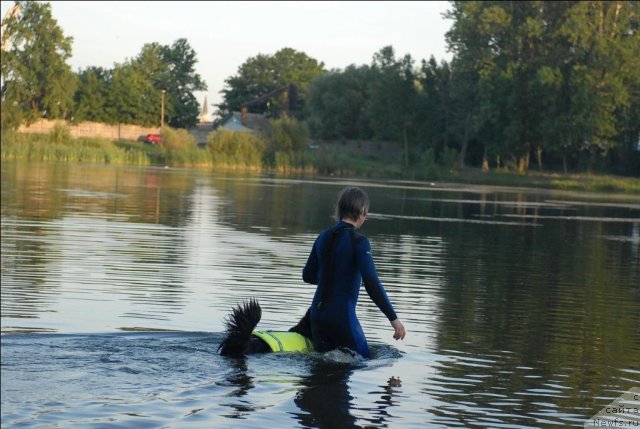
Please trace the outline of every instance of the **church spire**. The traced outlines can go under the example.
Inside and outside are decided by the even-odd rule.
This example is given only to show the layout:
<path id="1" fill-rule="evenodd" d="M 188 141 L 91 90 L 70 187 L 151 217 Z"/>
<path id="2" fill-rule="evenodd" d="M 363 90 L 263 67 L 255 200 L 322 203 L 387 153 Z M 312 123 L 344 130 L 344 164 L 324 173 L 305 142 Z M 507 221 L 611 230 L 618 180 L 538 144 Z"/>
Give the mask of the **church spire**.
<path id="1" fill-rule="evenodd" d="M 199 122 L 202 123 L 206 123 L 210 122 L 208 108 L 208 104 L 207 97 L 205 94 L 204 98 L 202 110 L 199 117 Z"/>

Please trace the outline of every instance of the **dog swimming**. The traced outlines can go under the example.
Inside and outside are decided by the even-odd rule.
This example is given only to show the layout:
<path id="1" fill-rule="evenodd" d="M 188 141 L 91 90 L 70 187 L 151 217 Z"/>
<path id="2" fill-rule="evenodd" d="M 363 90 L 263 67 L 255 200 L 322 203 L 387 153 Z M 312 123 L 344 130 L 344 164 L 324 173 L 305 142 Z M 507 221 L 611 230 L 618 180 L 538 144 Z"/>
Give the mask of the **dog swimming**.
<path id="1" fill-rule="evenodd" d="M 262 310 L 257 300 L 249 299 L 235 307 L 225 320 L 225 337 L 219 346 L 218 351 L 220 355 L 232 357 L 241 357 L 249 354 L 277 352 L 308 352 L 314 350 L 311 338 L 310 311 L 309 309 L 301 320 L 287 331 L 264 331 L 255 329 L 260 321 L 262 314 Z"/>

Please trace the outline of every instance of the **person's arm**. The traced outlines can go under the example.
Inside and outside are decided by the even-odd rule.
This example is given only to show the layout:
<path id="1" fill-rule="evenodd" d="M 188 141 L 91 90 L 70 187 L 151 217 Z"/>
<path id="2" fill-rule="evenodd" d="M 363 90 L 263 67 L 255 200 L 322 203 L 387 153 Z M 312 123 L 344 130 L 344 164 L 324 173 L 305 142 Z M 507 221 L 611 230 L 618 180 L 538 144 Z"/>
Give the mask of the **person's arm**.
<path id="1" fill-rule="evenodd" d="M 396 320 L 397 316 L 383 286 L 378 277 L 374 262 L 371 253 L 371 249 L 369 241 L 366 237 L 361 236 L 358 240 L 357 247 L 357 261 L 367 293 L 372 300 L 385 315 L 390 322 Z"/>
<path id="2" fill-rule="evenodd" d="M 310 254 L 303 270 L 302 276 L 304 282 L 312 284 L 317 284 L 318 264 L 317 252 L 316 247 L 317 239 L 313 246 Z"/>
<path id="3" fill-rule="evenodd" d="M 406 331 L 401 321 L 397 318 L 395 320 L 391 321 L 391 324 L 394 329 L 394 333 L 393 338 L 397 340 L 400 339 L 404 339 L 406 334 Z"/>
<path id="4" fill-rule="evenodd" d="M 357 253 L 357 261 L 365 286 L 366 291 L 372 300 L 387 317 L 391 324 L 394 330 L 393 338 L 397 340 L 406 338 L 406 331 L 404 326 L 397 316 L 383 286 L 378 277 L 371 253 L 371 248 L 368 239 L 363 237 L 358 240 Z"/>

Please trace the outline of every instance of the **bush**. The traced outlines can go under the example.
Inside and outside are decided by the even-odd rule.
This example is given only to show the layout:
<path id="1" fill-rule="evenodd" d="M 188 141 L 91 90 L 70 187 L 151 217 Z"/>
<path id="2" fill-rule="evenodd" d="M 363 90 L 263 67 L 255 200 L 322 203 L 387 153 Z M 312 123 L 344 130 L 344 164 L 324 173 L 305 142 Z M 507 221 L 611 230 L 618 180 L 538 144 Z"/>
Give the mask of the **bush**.
<path id="1" fill-rule="evenodd" d="M 309 140 L 309 130 L 306 123 L 285 116 L 271 122 L 271 127 L 267 135 L 268 148 L 265 154 L 265 164 L 280 170 L 290 168 L 299 168 L 304 167 L 301 154 L 307 148 Z"/>
<path id="2" fill-rule="evenodd" d="M 73 139 L 67 126 L 56 124 L 51 132 L 47 134 L 31 134 L 14 132 L 2 133 L 2 159 L 22 159 L 32 161 L 49 161 L 99 163 L 127 163 L 148 164 L 149 160 L 143 149 L 139 144 L 132 142 L 127 143 L 123 142 L 115 143 L 107 139 L 86 137 Z"/>
<path id="3" fill-rule="evenodd" d="M 195 138 L 185 129 L 175 129 L 165 126 L 162 130 L 162 140 L 158 147 L 157 156 L 159 161 L 165 165 L 182 166 L 206 165 L 210 164 L 209 156 L 206 152 L 198 148 Z"/>
<path id="4" fill-rule="evenodd" d="M 218 130 L 209 134 L 207 141 L 207 146 L 211 155 L 211 161 L 214 166 L 236 168 L 240 167 L 247 168 L 258 169 L 262 168 L 266 144 L 264 140 L 253 133 L 228 131 L 224 130 Z"/>
<path id="5" fill-rule="evenodd" d="M 62 122 L 56 122 L 53 128 L 48 135 L 50 142 L 56 144 L 67 144 L 71 142 L 72 138 L 69 128 Z"/>
<path id="6" fill-rule="evenodd" d="M 423 165 L 423 169 L 424 179 L 429 180 L 438 180 L 441 176 L 440 169 L 436 162 L 435 155 L 433 148 L 427 148 L 421 157 L 421 164 Z"/>
<path id="7" fill-rule="evenodd" d="M 456 149 L 445 146 L 440 156 L 440 164 L 449 172 L 455 172 L 457 169 L 457 163 L 459 154 Z"/>

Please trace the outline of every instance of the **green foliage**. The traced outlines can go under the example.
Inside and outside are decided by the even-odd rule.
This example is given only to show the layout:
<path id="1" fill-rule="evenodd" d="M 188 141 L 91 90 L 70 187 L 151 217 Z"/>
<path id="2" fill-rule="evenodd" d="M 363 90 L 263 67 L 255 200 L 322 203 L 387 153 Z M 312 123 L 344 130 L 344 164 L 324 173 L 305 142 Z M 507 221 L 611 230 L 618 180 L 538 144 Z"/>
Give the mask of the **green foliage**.
<path id="1" fill-rule="evenodd" d="M 71 137 L 67 128 L 63 126 L 56 126 L 51 133 L 45 134 L 3 133 L 1 152 L 2 159 L 22 159 L 30 161 L 48 161 L 94 163 L 149 164 L 149 159 L 139 143 L 113 142 L 105 139 L 95 138 L 83 138 L 75 139 Z"/>
<path id="2" fill-rule="evenodd" d="M 453 63 L 455 73 L 463 78 L 461 100 L 471 101 L 461 116 L 470 118 L 464 145 L 470 141 L 485 145 L 485 151 L 509 160 L 521 171 L 527 170 L 531 154 L 545 152 L 565 160 L 570 155 L 584 153 L 589 167 L 597 157 L 619 146 L 624 138 L 621 132 L 629 119 L 619 114 L 632 104 L 632 94 L 637 93 L 640 76 L 640 41 L 638 37 L 639 6 L 637 2 L 605 2 L 595 1 L 573 2 L 456 2 L 450 15 L 455 23 L 446 38 L 455 55 Z"/>
<path id="3" fill-rule="evenodd" d="M 284 48 L 272 55 L 259 54 L 246 60 L 239 68 L 237 74 L 225 80 L 225 87 L 221 92 L 223 96 L 223 101 L 217 105 L 219 116 L 224 117 L 234 111 L 239 111 L 244 103 L 290 84 L 295 84 L 298 88 L 298 99 L 299 107 L 295 110 L 302 111 L 306 99 L 307 87 L 314 78 L 324 73 L 324 64 L 302 53 L 290 48 Z M 272 99 L 251 107 L 251 111 L 257 113 L 269 113 L 272 117 L 276 110 L 281 109 L 284 100 Z"/>
<path id="4" fill-rule="evenodd" d="M 409 54 L 400 60 L 396 60 L 394 51 L 391 46 L 386 46 L 374 55 L 372 67 L 374 71 L 372 80 L 370 84 L 370 99 L 367 108 L 371 127 L 375 138 L 381 140 L 403 142 L 405 128 L 412 126 L 414 106 L 416 95 L 414 84 L 413 61 Z"/>
<path id="5" fill-rule="evenodd" d="M 160 93 L 145 76 L 134 67 L 127 65 L 115 67 L 107 96 L 106 110 L 112 123 L 138 124 L 145 126 L 159 125 L 160 119 Z"/>
<path id="6" fill-rule="evenodd" d="M 154 106 L 156 117 L 160 119 L 161 91 L 165 89 L 165 122 L 173 128 L 188 128 L 196 125 L 200 109 L 193 92 L 206 90 L 207 86 L 194 69 L 197 62 L 196 53 L 185 38 L 179 38 L 171 46 L 154 43 L 145 44 L 137 57 L 131 61 L 129 65 L 148 80 L 155 90 L 154 92 L 157 102 Z"/>
<path id="7" fill-rule="evenodd" d="M 184 129 L 173 129 L 169 127 L 164 127 L 162 131 L 162 141 L 159 146 L 158 151 L 158 155 L 165 165 L 180 166 L 192 166 L 205 164 L 209 164 L 209 161 L 207 152 L 198 148 L 194 137 L 189 132 Z"/>
<path id="8" fill-rule="evenodd" d="M 99 67 L 90 67 L 78 73 L 78 89 L 75 94 L 75 107 L 73 115 L 73 122 L 80 122 L 87 121 L 112 123 L 116 121 L 110 120 L 105 110 L 106 98 L 110 76 L 109 72 Z"/>
<path id="9" fill-rule="evenodd" d="M 29 124 L 40 118 L 57 119 L 69 118 L 73 107 L 73 96 L 76 86 L 76 79 L 66 61 L 71 55 L 72 38 L 66 37 L 51 14 L 50 4 L 33 1 L 21 2 L 21 12 L 19 17 L 13 16 L 3 23 L 3 38 L 10 38 L 9 49 L 2 53 L 1 69 L 2 73 L 2 128 L 16 128 L 23 123 Z"/>
<path id="10" fill-rule="evenodd" d="M 304 144 L 305 138 L 307 136 L 302 136 L 298 134 L 299 129 L 293 129 L 292 124 L 281 122 L 283 121 L 278 121 L 279 123 L 274 123 L 273 128 L 271 129 L 269 137 L 270 149 L 277 151 L 292 151 L 301 148 L 299 145 Z"/>
<path id="11" fill-rule="evenodd" d="M 265 164 L 273 166 L 281 166 L 285 164 L 284 159 L 293 160 L 297 157 L 295 154 L 300 153 L 307 147 L 309 138 L 309 130 L 305 123 L 285 116 L 283 118 L 271 121 L 271 125 L 266 136 L 267 146 L 264 157 Z"/>
<path id="12" fill-rule="evenodd" d="M 453 148 L 445 146 L 443 150 L 440 155 L 440 160 L 439 164 L 443 167 L 450 172 L 454 172 L 457 170 L 458 152 Z"/>
<path id="13" fill-rule="evenodd" d="M 164 107 L 165 123 L 176 128 L 187 128 L 196 125 L 199 112 L 199 106 L 193 94 L 194 91 L 206 90 L 206 85 L 194 70 L 194 66 L 197 62 L 195 53 L 185 39 L 178 39 L 170 46 L 150 43 L 143 46 L 138 56 L 121 64 L 116 64 L 112 70 L 91 67 L 79 73 L 80 86 L 75 95 L 76 105 L 74 121 L 90 120 L 114 124 L 122 123 L 152 126 L 160 124 L 164 90 Z"/>
<path id="14" fill-rule="evenodd" d="M 207 85 L 195 71 L 197 60 L 195 52 L 186 39 L 180 38 L 171 45 L 162 47 L 161 54 L 162 61 L 169 66 L 169 78 L 166 84 L 167 95 L 172 108 L 169 112 L 167 121 L 170 126 L 176 128 L 189 128 L 196 125 L 200 111 L 199 105 L 192 92 L 197 91 L 206 91 Z"/>
<path id="15" fill-rule="evenodd" d="M 267 145 L 263 139 L 252 133 L 218 130 L 209 134 L 207 145 L 211 155 L 212 164 L 217 167 L 261 169 L 263 164 L 263 158 Z"/>
<path id="16" fill-rule="evenodd" d="M 306 117 L 311 133 L 315 138 L 324 139 L 370 139 L 373 135 L 367 111 L 369 103 L 370 82 L 373 78 L 373 70 L 368 66 L 357 67 L 352 64 L 342 72 L 338 71 L 333 71 L 315 78 L 309 85 L 306 107 Z"/>
<path id="17" fill-rule="evenodd" d="M 424 151 L 421 157 L 421 163 L 423 167 L 424 179 L 427 180 L 438 180 L 441 176 L 440 169 L 436 162 L 435 152 L 433 148 L 429 148 Z"/>
<path id="18" fill-rule="evenodd" d="M 65 124 L 60 122 L 56 122 L 53 128 L 49 134 L 49 141 L 54 144 L 65 144 L 71 141 L 72 137 L 69 128 Z"/>
<path id="19" fill-rule="evenodd" d="M 454 59 L 438 64 L 433 57 L 416 68 L 409 54 L 397 59 L 392 45 L 375 52 L 371 64 L 326 72 L 322 63 L 288 47 L 270 55 L 259 54 L 246 60 L 226 82 L 219 114 L 239 110 L 243 103 L 294 83 L 298 88 L 298 111 L 309 126 L 286 118 L 276 123 L 264 138 L 214 135 L 207 150 L 199 150 L 185 135 L 175 136 L 168 130 L 166 144 L 142 149 L 154 162 L 182 165 L 224 164 L 257 168 L 307 168 L 311 159 L 323 171 L 366 171 L 371 160 L 319 151 L 311 155 L 305 150 L 309 134 L 320 139 L 353 139 L 395 142 L 402 169 L 417 168 L 420 174 L 436 169 L 454 171 L 466 165 L 495 167 L 526 173 L 532 158 L 545 168 L 611 171 L 634 175 L 640 172 L 640 49 L 640 3 L 591 1 L 573 2 L 507 1 L 466 2 L 453 0 L 448 17 L 454 22 L 446 37 Z M 42 118 L 158 126 L 163 105 L 166 123 L 173 128 L 195 125 L 200 107 L 192 94 L 207 87 L 195 70 L 196 54 L 185 39 L 178 39 L 171 45 L 145 44 L 137 56 L 109 70 L 92 66 L 73 75 L 65 61 L 71 56 L 71 38 L 64 36 L 45 2 L 24 1 L 20 15 L 8 19 L 3 37 L 10 40 L 10 48 L 2 57 L 2 130 L 9 130 Z M 278 96 L 251 107 L 254 111 L 278 118 L 286 98 Z M 59 148 L 70 136 L 60 127 L 47 138 Z"/>

